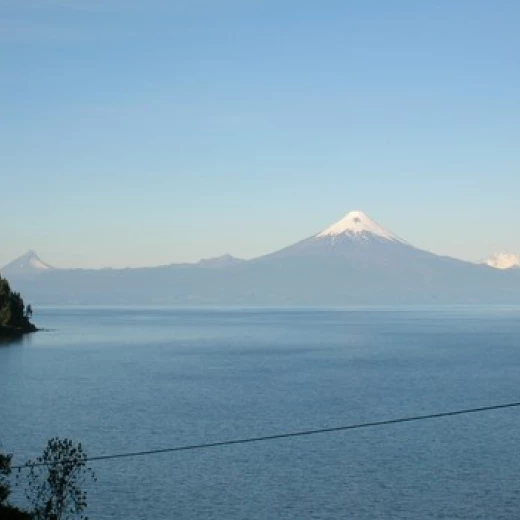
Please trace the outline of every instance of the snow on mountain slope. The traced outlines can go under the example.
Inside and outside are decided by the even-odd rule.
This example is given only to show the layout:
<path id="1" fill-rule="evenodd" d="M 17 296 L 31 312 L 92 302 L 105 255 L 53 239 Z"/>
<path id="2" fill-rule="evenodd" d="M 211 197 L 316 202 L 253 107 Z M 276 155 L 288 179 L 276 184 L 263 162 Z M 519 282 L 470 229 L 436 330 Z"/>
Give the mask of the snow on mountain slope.
<path id="1" fill-rule="evenodd" d="M 482 262 L 482 263 L 494 268 L 499 269 L 520 268 L 520 255 L 511 254 L 502 252 L 503 253 L 497 253 Z"/>
<path id="2" fill-rule="evenodd" d="M 34 274 L 47 271 L 47 270 L 54 269 L 50 265 L 41 260 L 35 251 L 31 250 L 9 263 L 1 269 L 1 273 L 7 276 L 12 275 L 17 275 Z"/>
<path id="3" fill-rule="evenodd" d="M 420 251 L 395 234 L 383 227 L 361 211 L 351 211 L 340 220 L 318 233 L 301 241 L 257 259 L 263 262 L 273 258 L 286 257 L 334 257 L 339 258 L 363 265 L 369 262 L 397 263 L 411 261 L 408 255 L 419 252 L 426 254 L 430 253 Z"/>
<path id="4" fill-rule="evenodd" d="M 377 238 L 406 244 L 406 241 L 402 239 L 390 231 L 381 226 L 362 211 L 350 211 L 343 218 L 316 235 L 316 238 L 335 237 L 342 235 L 348 236 L 354 239 L 362 240 L 366 240 L 370 238 Z"/>
<path id="5" fill-rule="evenodd" d="M 268 255 L 245 261 L 237 261 L 227 256 L 196 264 L 113 270 L 51 269 L 33 253 L 20 258 L 10 264 L 10 269 L 18 269 L 21 274 L 14 277 L 17 289 L 34 303 L 133 304 L 161 303 L 185 305 L 233 305 L 326 306 L 364 304 L 518 303 L 520 299 L 520 269 L 495 270 L 486 266 L 442 256 L 414 247 L 375 222 L 362 212 L 350 212 L 342 219 L 323 231 Z M 203 268 L 218 265 L 226 265 L 226 268 Z"/>

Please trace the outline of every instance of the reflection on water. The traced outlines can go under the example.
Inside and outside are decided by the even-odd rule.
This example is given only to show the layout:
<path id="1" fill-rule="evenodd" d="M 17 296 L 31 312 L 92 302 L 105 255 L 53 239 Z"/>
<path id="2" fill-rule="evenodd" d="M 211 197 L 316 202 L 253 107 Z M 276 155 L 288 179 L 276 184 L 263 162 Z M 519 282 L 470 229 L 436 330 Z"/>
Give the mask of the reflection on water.
<path id="1" fill-rule="evenodd" d="M 22 344 L 26 342 L 27 338 L 23 336 L 13 336 L 9 337 L 0 337 L 0 347 L 4 347 Z"/>

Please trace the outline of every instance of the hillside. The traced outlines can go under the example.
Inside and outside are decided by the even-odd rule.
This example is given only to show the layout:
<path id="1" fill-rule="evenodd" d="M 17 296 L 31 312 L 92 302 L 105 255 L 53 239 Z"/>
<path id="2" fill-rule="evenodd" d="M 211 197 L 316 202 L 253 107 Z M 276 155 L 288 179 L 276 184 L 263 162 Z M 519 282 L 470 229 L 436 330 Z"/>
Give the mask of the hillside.
<path id="1" fill-rule="evenodd" d="M 35 326 L 30 321 L 29 317 L 32 312 L 29 307 L 26 309 L 22 298 L 19 293 L 12 291 L 7 280 L 0 277 L 0 337 L 7 337 L 19 335 L 29 332 L 33 332 L 37 330 Z"/>

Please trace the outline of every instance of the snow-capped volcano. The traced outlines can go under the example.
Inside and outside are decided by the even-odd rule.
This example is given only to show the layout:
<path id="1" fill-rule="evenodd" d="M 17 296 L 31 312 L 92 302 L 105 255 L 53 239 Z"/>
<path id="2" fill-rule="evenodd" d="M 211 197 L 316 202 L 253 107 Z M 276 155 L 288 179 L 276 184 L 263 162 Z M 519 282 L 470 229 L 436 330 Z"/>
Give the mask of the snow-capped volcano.
<path id="1" fill-rule="evenodd" d="M 518 255 L 502 252 L 503 253 L 498 253 L 483 261 L 482 263 L 494 268 L 501 269 L 520 268 L 520 255 Z"/>
<path id="2" fill-rule="evenodd" d="M 344 235 L 355 239 L 366 240 L 374 238 L 388 240 L 395 242 L 406 243 L 403 239 L 381 226 L 362 211 L 351 211 L 338 221 L 316 235 L 316 238 L 332 237 L 336 237 L 340 235 Z"/>
<path id="3" fill-rule="evenodd" d="M 350 211 L 341 219 L 320 232 L 301 241 L 268 255 L 262 258 L 296 256 L 331 257 L 349 259 L 362 265 L 374 261 L 390 263 L 394 262 L 398 256 L 406 255 L 412 251 L 418 251 L 400 237 L 379 224 L 362 211 Z"/>
<path id="4" fill-rule="evenodd" d="M 53 268 L 48 264 L 41 260 L 35 251 L 31 250 L 9 263 L 1 269 L 1 273 L 7 276 L 14 275 L 23 275 L 34 274 L 46 271 Z"/>
<path id="5" fill-rule="evenodd" d="M 1 271 L 30 300 L 37 303 L 131 304 L 156 303 L 219 305 L 335 306 L 364 304 L 516 303 L 520 302 L 520 268 L 498 271 L 485 266 L 435 254 L 415 247 L 377 223 L 361 211 L 354 211 L 322 231 L 264 256 L 242 261 L 226 256 L 193 264 L 184 264 L 146 268 L 104 270 L 88 269 L 52 269 L 32 251 L 12 262 Z"/>

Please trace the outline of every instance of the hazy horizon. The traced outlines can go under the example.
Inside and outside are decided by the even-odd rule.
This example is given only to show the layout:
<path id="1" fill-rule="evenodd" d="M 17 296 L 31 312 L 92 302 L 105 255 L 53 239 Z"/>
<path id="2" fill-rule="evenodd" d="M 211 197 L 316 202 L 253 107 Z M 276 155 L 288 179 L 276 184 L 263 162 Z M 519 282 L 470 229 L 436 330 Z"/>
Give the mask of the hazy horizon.
<path id="1" fill-rule="evenodd" d="M 29 0 L 21 2 L 1 1 L 0 44 L 4 58 L 0 131 L 3 161 L 1 219 L 10 225 L 0 227 L 0 267 L 31 249 L 55 267 L 131 267 L 196 261 L 227 254 L 246 259 L 269 253 L 319 232 L 351 210 L 359 209 L 418 248 L 474 262 L 501 251 L 520 254 L 520 234 L 513 228 L 518 221 L 520 110 L 519 35 L 520 4 L 463 0 L 456 3 L 356 2 L 236 1 L 152 2 Z"/>
<path id="2" fill-rule="evenodd" d="M 266 251 L 252 257 L 240 257 L 226 252 L 219 255 L 208 256 L 203 258 L 199 258 L 177 261 L 179 262 L 167 262 L 163 264 L 131 265 L 103 266 L 105 265 L 93 266 L 71 265 L 58 265 L 39 254 L 39 252 L 33 249 L 29 249 L 15 258 L 11 258 L 11 260 L 0 265 L 0 269 L 18 258 L 33 254 L 37 255 L 39 259 L 48 264 L 54 268 L 76 268 L 99 269 L 112 269 L 125 268 L 154 267 L 163 265 L 188 264 L 194 264 L 208 260 L 214 260 L 228 256 L 241 260 L 250 260 L 267 255 L 289 246 L 295 245 L 300 241 L 315 236 L 322 236 L 328 229 L 322 229 L 318 232 L 296 240 L 288 244 L 284 244 L 278 249 L 274 251 Z M 488 255 L 487 259 L 483 257 L 476 260 L 458 258 L 458 259 L 475 263 L 480 263 L 484 260 L 490 259 L 493 255 Z M 337 226 L 345 218 L 349 215 L 355 214 L 359 211 L 355 211 L 350 212 L 341 219 L 335 222 L 331 227 Z M 396 236 L 396 238 L 413 247 L 417 247 L 412 243 L 410 243 L 402 237 Z M 457 259 L 457 257 L 450 255 L 443 255 L 435 251 L 424 250 L 441 256 L 449 256 Z M 392 231 L 383 227 L 382 229 L 383 233 L 392 233 Z"/>

